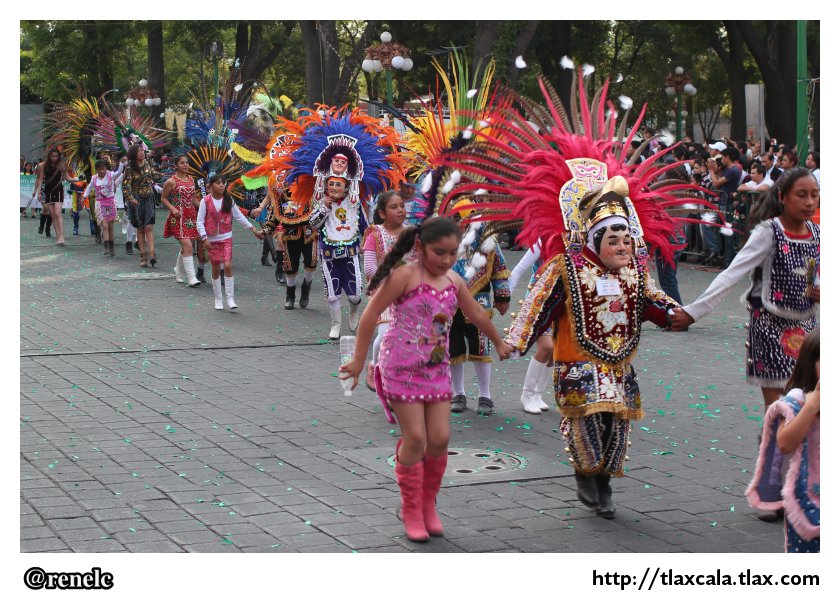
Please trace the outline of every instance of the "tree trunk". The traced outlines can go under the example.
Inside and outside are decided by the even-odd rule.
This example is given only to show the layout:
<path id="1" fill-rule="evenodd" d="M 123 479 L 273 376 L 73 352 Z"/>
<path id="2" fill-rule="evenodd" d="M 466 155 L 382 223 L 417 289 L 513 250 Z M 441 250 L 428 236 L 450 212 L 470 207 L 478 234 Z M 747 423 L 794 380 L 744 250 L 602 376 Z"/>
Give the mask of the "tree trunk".
<path id="1" fill-rule="evenodd" d="M 724 47 L 722 42 L 715 32 L 712 36 L 710 42 L 724 67 L 727 73 L 729 83 L 732 108 L 730 138 L 737 140 L 746 140 L 746 102 L 745 91 L 746 77 L 744 68 L 745 56 L 742 37 L 736 21 L 724 21 L 728 42 L 728 50 Z"/>
<path id="2" fill-rule="evenodd" d="M 539 25 L 540 21 L 526 21 L 522 30 L 518 33 L 513 54 L 513 60 L 518 56 L 524 55 Z M 520 69 L 516 67 L 515 62 L 511 60 L 507 78 L 509 87 L 513 88 L 518 80 Z"/>
<path id="3" fill-rule="evenodd" d="M 748 21 L 737 21 L 744 41 L 755 59 L 764 80 L 766 93 L 765 114 L 769 134 L 781 141 L 793 145 L 795 137 L 795 112 L 788 99 L 788 91 L 782 74 L 775 59 L 775 52 L 771 53 L 768 48 L 776 49 L 778 45 L 777 36 L 771 33 L 767 36 L 767 45 L 762 43 L 756 30 L 752 23 Z M 768 27 L 772 32 L 772 26 L 768 23 Z"/>
<path id="4" fill-rule="evenodd" d="M 164 71 L 163 38 L 163 21 L 154 21 L 149 23 L 147 33 L 148 61 L 148 84 L 150 88 L 155 88 L 161 100 L 161 106 L 165 106 Z"/>
<path id="5" fill-rule="evenodd" d="M 335 105 L 342 105 L 349 101 L 349 96 L 351 84 L 356 81 L 361 68 L 361 64 L 366 48 L 373 39 L 380 26 L 380 21 L 368 21 L 365 29 L 360 38 L 356 41 L 350 54 L 344 60 L 337 78 L 333 91 L 333 97 Z"/>
<path id="6" fill-rule="evenodd" d="M 336 21 L 318 21 L 316 25 L 320 40 L 321 49 L 324 98 L 323 102 L 329 106 L 340 104 L 337 95 L 341 58 L 338 52 L 339 41 L 337 32 Z"/>
<path id="7" fill-rule="evenodd" d="M 244 60 L 249 54 L 249 21 L 238 21 L 236 26 L 235 45 L 235 57 Z"/>
<path id="8" fill-rule="evenodd" d="M 305 65 L 306 98 L 309 105 L 325 102 L 326 98 L 323 78 L 321 42 L 316 23 L 315 21 L 299 21 L 304 45 Z"/>
<path id="9" fill-rule="evenodd" d="M 501 21 L 497 20 L 482 20 L 476 22 L 476 26 L 474 42 L 474 48 L 472 60 L 472 72 L 470 78 L 474 77 L 474 74 L 479 73 L 490 58 L 492 54 L 492 47 L 497 38 Z"/>
<path id="10" fill-rule="evenodd" d="M 550 43 L 546 45 L 546 52 L 541 53 L 539 61 L 543 73 L 554 86 L 562 101 L 566 112 L 570 111 L 570 97 L 573 74 L 572 70 L 560 68 L 559 60 L 564 56 L 569 56 L 571 52 L 571 21 L 543 21 L 541 26 L 550 28 Z"/>

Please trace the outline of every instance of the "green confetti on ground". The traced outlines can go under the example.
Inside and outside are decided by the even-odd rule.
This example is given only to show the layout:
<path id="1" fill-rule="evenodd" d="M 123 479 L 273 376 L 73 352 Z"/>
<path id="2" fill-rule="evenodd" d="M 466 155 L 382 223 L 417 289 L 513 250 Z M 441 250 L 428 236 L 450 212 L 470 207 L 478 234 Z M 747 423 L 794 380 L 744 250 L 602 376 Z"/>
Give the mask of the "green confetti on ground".
<path id="1" fill-rule="evenodd" d="M 718 523 L 718 522 L 714 521 L 716 522 L 711 522 L 709 525 L 712 527 L 717 527 Z"/>
<path id="2" fill-rule="evenodd" d="M 735 507 L 736 506 L 732 505 L 729 510 L 731 511 L 729 512 L 735 512 Z"/>
<path id="3" fill-rule="evenodd" d="M 316 426 L 318 425 L 318 421 L 313 419 L 311 423 L 312 426 Z"/>
<path id="4" fill-rule="evenodd" d="M 499 432 L 503 431 L 504 427 L 502 426 L 500 426 L 496 428 L 496 431 L 500 431 Z"/>

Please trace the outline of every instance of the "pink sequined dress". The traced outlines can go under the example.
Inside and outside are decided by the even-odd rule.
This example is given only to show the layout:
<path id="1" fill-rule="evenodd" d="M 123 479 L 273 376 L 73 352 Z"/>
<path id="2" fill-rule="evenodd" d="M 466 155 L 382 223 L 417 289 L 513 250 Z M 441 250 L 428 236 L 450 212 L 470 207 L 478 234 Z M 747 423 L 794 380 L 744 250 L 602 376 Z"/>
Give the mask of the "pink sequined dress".
<path id="1" fill-rule="evenodd" d="M 452 394 L 448 347 L 449 333 L 454 313 L 457 308 L 457 288 L 453 282 L 440 291 L 427 283 L 421 282 L 418 286 L 400 296 L 391 307 L 392 316 L 381 345 L 379 360 L 375 373 L 377 394 L 382 402 L 413 403 L 450 402 Z"/>

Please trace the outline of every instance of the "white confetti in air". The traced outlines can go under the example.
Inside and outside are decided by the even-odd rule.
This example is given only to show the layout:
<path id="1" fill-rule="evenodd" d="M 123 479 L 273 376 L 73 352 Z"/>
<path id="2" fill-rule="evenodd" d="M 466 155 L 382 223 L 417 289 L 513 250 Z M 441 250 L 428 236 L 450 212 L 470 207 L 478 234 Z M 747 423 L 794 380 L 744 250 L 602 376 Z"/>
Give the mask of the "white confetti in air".
<path id="1" fill-rule="evenodd" d="M 525 69 L 523 68 L 527 67 L 527 63 L 526 63 L 521 55 L 520 55 L 516 57 L 515 62 L 516 67 L 520 69 Z"/>
<path id="2" fill-rule="evenodd" d="M 625 111 L 630 109 L 633 105 L 633 101 L 630 97 L 623 95 L 617 97 L 621 107 Z"/>
<path id="3" fill-rule="evenodd" d="M 567 56 L 563 56 L 560 61 L 560 66 L 565 69 L 573 69 L 575 65 L 573 61 Z"/>
<path id="4" fill-rule="evenodd" d="M 592 74 L 595 70 L 594 66 L 591 65 L 587 63 L 586 63 L 582 66 L 583 72 L 583 76 L 586 77 Z"/>
<path id="5" fill-rule="evenodd" d="M 619 83 L 623 81 L 624 80 L 624 76 L 620 73 L 619 73 L 616 78 L 615 83 Z"/>

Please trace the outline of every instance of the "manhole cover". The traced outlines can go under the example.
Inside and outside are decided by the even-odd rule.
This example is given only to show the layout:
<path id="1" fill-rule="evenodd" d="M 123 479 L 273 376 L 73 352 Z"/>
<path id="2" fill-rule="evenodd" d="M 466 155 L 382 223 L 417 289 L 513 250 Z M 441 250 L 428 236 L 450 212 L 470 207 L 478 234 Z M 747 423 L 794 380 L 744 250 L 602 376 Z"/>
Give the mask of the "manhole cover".
<path id="1" fill-rule="evenodd" d="M 168 274 L 155 272 L 134 272 L 132 273 L 121 273 L 105 276 L 110 280 L 146 280 L 167 279 L 171 279 L 173 278 L 172 274 Z"/>
<path id="2" fill-rule="evenodd" d="M 467 477 L 474 476 L 486 477 L 527 467 L 528 461 L 525 457 L 505 452 L 497 452 L 479 449 L 450 448 L 448 452 L 449 456 L 446 471 L 447 476 Z M 388 459 L 388 463 L 393 467 L 395 464 L 396 455 L 391 455 Z"/>

